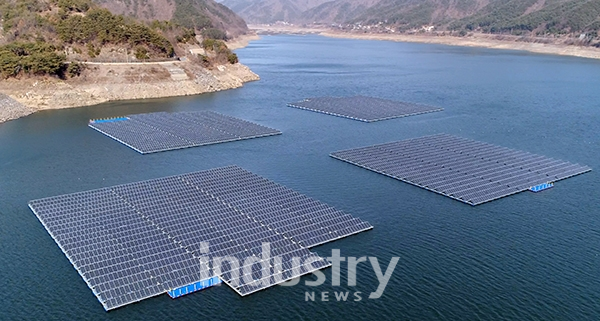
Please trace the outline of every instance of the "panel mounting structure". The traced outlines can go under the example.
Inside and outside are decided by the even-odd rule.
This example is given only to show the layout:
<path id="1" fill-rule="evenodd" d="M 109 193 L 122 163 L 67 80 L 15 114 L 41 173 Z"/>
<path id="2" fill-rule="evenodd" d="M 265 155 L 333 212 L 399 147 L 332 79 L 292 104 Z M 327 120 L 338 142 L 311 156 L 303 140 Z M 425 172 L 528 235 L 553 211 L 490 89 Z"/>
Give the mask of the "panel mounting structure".
<path id="1" fill-rule="evenodd" d="M 196 112 L 179 112 L 173 113 L 161 112 L 131 115 L 108 119 L 91 120 L 88 126 L 125 145 L 143 154 L 234 141 L 276 135 L 280 135 L 280 131 L 243 120 L 211 111 L 200 111 Z"/>
<path id="2" fill-rule="evenodd" d="M 312 111 L 356 120 L 366 122 L 372 122 L 415 115 L 439 111 L 444 110 L 442 108 L 420 104 L 389 100 L 378 98 L 362 96 L 354 96 L 350 97 L 324 97 L 308 98 L 298 102 L 288 104 L 288 106 Z"/>
<path id="3" fill-rule="evenodd" d="M 553 186 L 553 182 L 591 171 L 590 167 L 552 159 L 547 157 L 454 136 L 445 134 L 435 135 L 334 152 L 329 156 L 443 195 L 471 205 L 476 205 L 530 189 L 536 191 Z"/>
<path id="4" fill-rule="evenodd" d="M 177 297 L 217 284 L 222 280 L 239 294 L 244 296 L 296 277 L 330 266 L 327 260 L 308 250 L 311 247 L 371 229 L 370 224 L 236 166 L 220 168 L 30 201 L 29 206 L 104 307 L 109 310 L 164 293 Z M 255 262 L 254 268 L 249 270 L 237 269 L 228 259 L 237 260 L 241 268 L 244 262 Z M 266 243 L 273 258 L 264 257 Z M 304 262 L 302 266 L 295 265 L 293 261 Z M 264 263 L 262 270 L 255 267 Z"/>

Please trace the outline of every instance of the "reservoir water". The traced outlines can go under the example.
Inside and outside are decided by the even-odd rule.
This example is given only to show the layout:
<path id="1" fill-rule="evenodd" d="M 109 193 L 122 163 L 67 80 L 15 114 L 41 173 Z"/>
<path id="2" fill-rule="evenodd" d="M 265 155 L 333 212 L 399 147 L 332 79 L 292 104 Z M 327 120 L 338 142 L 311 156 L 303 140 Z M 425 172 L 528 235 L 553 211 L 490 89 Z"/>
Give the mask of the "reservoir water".
<path id="1" fill-rule="evenodd" d="M 266 36 L 236 53 L 262 79 L 235 90 L 190 97 L 108 103 L 96 106 L 42 112 L 0 125 L 0 319 L 117 320 L 280 319 L 463 320 L 600 320 L 600 156 L 600 61 L 508 51 L 430 45 L 326 38 L 317 36 Z M 316 288 L 301 285 L 314 276 L 304 277 L 300 286 L 276 287 L 243 298 L 224 285 L 173 300 L 163 295 L 107 313 L 27 206 L 28 200 L 218 167 L 234 164 L 362 218 L 375 226 L 373 230 L 315 248 L 316 253 L 329 256 L 332 249 L 341 249 L 342 256 L 377 256 L 383 271 L 393 256 L 400 259 L 381 299 L 367 299 L 379 284 L 369 263 L 359 264 L 356 286 L 348 286 L 345 264 L 342 269 L 341 286 L 331 286 L 331 269 L 324 270 L 328 282 Z M 554 188 L 538 193 L 526 192 L 474 207 L 330 158 L 332 151 L 438 133 L 448 133 L 591 166 L 592 172 L 556 183 Z M 141 155 L 87 127 L 88 120 L 143 112 L 213 110 L 281 130 L 284 135 L 146 155 Z M 286 103 L 313 96 L 344 96 L 357 94 L 424 103 L 444 107 L 445 111 L 369 124 L 288 107 Z M 347 302 L 337 302 L 335 292 L 351 292 Z M 306 291 L 316 291 L 316 301 L 305 301 Z M 362 301 L 352 301 L 354 292 L 361 292 Z M 322 292 L 329 292 L 329 301 L 321 301 Z"/>

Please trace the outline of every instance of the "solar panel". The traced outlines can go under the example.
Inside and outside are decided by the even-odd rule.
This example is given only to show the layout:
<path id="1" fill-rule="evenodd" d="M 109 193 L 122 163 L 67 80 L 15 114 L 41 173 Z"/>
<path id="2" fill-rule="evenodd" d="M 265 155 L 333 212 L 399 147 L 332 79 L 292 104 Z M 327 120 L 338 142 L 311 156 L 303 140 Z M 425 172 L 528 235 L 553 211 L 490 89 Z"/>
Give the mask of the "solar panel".
<path id="1" fill-rule="evenodd" d="M 209 111 L 201 111 L 197 112 L 184 112 L 172 113 L 162 112 L 132 115 L 110 119 L 92 120 L 88 123 L 90 127 L 143 154 L 233 141 L 281 134 L 280 131 L 266 127 L 240 119 Z"/>
<path id="2" fill-rule="evenodd" d="M 420 187 L 471 205 L 477 205 L 526 190 L 538 191 L 553 186 L 553 182 L 591 171 L 590 167 L 557 160 L 542 156 L 454 136 L 445 134 L 435 135 L 352 149 L 334 152 L 329 156 L 358 166 Z"/>
<path id="3" fill-rule="evenodd" d="M 164 293 L 177 297 L 218 283 L 219 279 L 243 296 L 331 265 L 327 260 L 308 250 L 311 247 L 371 229 L 370 224 L 236 166 L 220 168 L 30 201 L 29 206 L 102 304 L 108 310 Z M 265 274 L 255 269 L 244 273 L 230 264 L 217 264 L 216 258 L 235 258 L 242 267 L 245 260 L 254 260 L 256 265 L 266 261 Z M 268 244 L 272 257 L 281 257 L 281 262 L 263 259 L 263 243 Z M 300 258 L 300 262 L 311 261 L 301 266 L 294 265 L 294 258 Z"/>
<path id="4" fill-rule="evenodd" d="M 427 113 L 431 112 L 442 111 L 443 108 L 436 107 L 420 104 L 382 99 L 378 98 L 361 96 L 355 96 L 351 97 L 324 97 L 308 98 L 298 102 L 288 104 L 288 106 L 356 120 L 366 122 L 372 122 Z"/>

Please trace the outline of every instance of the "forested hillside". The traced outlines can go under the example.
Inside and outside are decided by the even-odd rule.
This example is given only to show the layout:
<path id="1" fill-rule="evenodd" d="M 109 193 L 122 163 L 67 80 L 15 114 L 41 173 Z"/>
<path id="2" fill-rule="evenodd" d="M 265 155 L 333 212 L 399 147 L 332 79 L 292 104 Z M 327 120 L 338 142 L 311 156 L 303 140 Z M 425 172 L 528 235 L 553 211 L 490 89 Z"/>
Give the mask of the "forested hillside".
<path id="1" fill-rule="evenodd" d="M 329 0 L 223 0 L 222 4 L 227 6 L 242 17 L 249 23 L 274 23 L 278 21 L 291 21 L 298 22 L 302 14 L 309 9 L 327 2 Z"/>
<path id="2" fill-rule="evenodd" d="M 364 0 L 360 1 L 346 0 L 339 0 L 337 1 L 329 1 L 318 6 L 308 9 L 299 16 L 298 22 L 305 23 L 311 23 L 315 22 L 320 23 L 346 23 L 365 12 L 380 0 Z"/>
<path id="3" fill-rule="evenodd" d="M 462 34 L 475 31 L 484 33 L 541 36 L 562 36 L 583 37 L 587 39 L 597 38 L 600 30 L 600 0 L 333 0 L 320 3 L 314 1 L 299 14 L 284 16 L 275 16 L 280 20 L 296 24 L 335 24 L 354 29 L 402 32 L 419 31 L 424 27 L 431 26 L 428 30 L 462 32 Z M 260 8 L 260 13 L 275 12 L 277 8 L 283 7 L 290 0 L 225 0 L 225 4 L 229 5 L 237 12 L 250 21 L 264 23 L 272 23 L 274 19 L 265 18 L 249 8 Z"/>
<path id="4" fill-rule="evenodd" d="M 398 29 L 407 29 L 420 27 L 424 25 L 431 25 L 444 26 L 455 20 L 475 14 L 482 10 L 490 3 L 495 0 L 488 1 L 484 0 L 413 0 L 380 0 L 364 12 L 356 15 L 347 22 L 352 23 L 375 24 L 383 21 L 387 26 L 392 26 Z"/>
<path id="5" fill-rule="evenodd" d="M 245 21 L 231 10 L 225 6 L 212 0 L 137 0 L 133 1 L 111 0 L 92 0 L 116 14 L 121 14 L 127 16 L 131 16 L 145 21 L 162 20 L 172 21 L 188 28 L 194 28 L 198 30 L 209 29 L 215 29 L 221 31 L 229 37 L 235 37 L 245 33 L 248 31 Z"/>
<path id="6" fill-rule="evenodd" d="M 480 30 L 484 32 L 521 34 L 529 32 L 533 32 L 538 35 L 550 34 L 587 33 L 597 33 L 600 29 L 600 0 L 549 0 L 545 1 L 535 0 L 506 0 L 493 2 L 474 15 L 454 22 L 449 26 L 454 29 Z"/>
<path id="7" fill-rule="evenodd" d="M 84 66 L 78 62 L 89 60 L 101 55 L 118 55 L 122 60 L 131 61 L 165 60 L 174 58 L 177 50 L 185 54 L 179 47 L 189 43 L 197 45 L 196 30 L 174 22 L 156 20 L 146 23 L 133 18 L 114 14 L 88 0 L 0 0 L 0 12 L 2 19 L 2 31 L 0 39 L 0 76 L 4 78 L 26 75 L 51 75 L 63 78 L 78 76 Z M 212 28 L 199 29 L 204 34 L 206 55 L 197 58 L 200 63 L 208 64 L 214 61 L 236 63 L 237 59 L 221 40 L 210 38 L 224 38 L 224 33 Z"/>

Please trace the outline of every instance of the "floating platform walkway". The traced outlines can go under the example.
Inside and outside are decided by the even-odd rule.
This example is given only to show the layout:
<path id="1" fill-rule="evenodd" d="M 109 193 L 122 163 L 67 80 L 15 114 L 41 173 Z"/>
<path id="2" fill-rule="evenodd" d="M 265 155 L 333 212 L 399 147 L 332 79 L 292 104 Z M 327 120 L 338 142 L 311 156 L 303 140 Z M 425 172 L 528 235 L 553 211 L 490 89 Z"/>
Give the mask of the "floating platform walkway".
<path id="1" fill-rule="evenodd" d="M 364 96 L 354 96 L 352 97 L 324 97 L 308 98 L 298 102 L 288 104 L 288 106 L 355 120 L 365 122 L 372 122 L 390 119 L 410 116 L 439 111 L 443 111 L 443 108 L 406 102 L 396 101 Z"/>
<path id="2" fill-rule="evenodd" d="M 440 134 L 330 153 L 332 157 L 352 164 L 408 183 L 471 205 L 477 205 L 527 190 L 537 192 L 552 187 L 554 182 L 590 171 L 589 167 L 503 147 L 445 134 Z"/>
<path id="3" fill-rule="evenodd" d="M 553 187 L 554 185 L 555 184 L 550 182 L 548 183 L 544 183 L 534 186 L 533 185 L 530 189 L 530 191 L 535 192 L 539 192 Z"/>
<path id="4" fill-rule="evenodd" d="M 280 131 L 240 119 L 209 111 L 200 111 L 198 112 L 182 112 L 172 113 L 162 112 L 130 115 L 116 118 L 91 120 L 88 126 L 143 154 L 221 143 L 282 134 Z"/>
<path id="5" fill-rule="evenodd" d="M 213 286 L 220 285 L 222 282 L 218 276 L 214 276 L 214 277 L 187 285 L 171 290 L 167 291 L 168 295 L 173 299 L 178 298 L 185 295 L 200 291 Z"/>

